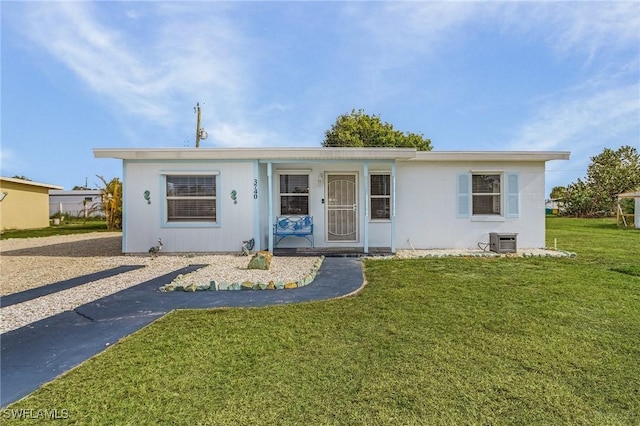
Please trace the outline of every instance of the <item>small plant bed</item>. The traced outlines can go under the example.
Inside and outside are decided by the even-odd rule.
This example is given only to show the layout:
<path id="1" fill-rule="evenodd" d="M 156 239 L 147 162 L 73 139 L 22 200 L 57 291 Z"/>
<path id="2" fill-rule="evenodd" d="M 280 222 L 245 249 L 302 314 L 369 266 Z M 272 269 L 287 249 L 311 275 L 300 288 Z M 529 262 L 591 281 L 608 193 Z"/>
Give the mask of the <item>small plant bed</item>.
<path id="1" fill-rule="evenodd" d="M 549 249 L 527 249 L 513 253 L 499 253 L 485 250 L 449 249 L 445 249 L 439 250 L 436 249 L 432 250 L 398 250 L 394 258 L 401 259 L 430 258 L 461 257 L 487 257 L 491 258 L 506 257 L 539 258 L 565 257 L 574 258 L 578 255 L 573 252 L 561 250 Z"/>
<path id="2" fill-rule="evenodd" d="M 245 278 L 239 279 L 237 272 L 242 270 L 236 269 L 235 278 L 220 271 L 218 267 L 207 267 L 189 274 L 179 275 L 170 283 L 160 287 L 159 292 L 187 291 L 185 292 L 232 290 L 264 290 L 291 289 L 305 286 L 313 282 L 323 261 L 324 257 L 315 258 L 284 258 L 274 257 L 274 268 L 281 272 L 278 274 L 271 270 L 245 270 Z M 283 265 L 288 265 L 288 273 L 282 274 Z"/>

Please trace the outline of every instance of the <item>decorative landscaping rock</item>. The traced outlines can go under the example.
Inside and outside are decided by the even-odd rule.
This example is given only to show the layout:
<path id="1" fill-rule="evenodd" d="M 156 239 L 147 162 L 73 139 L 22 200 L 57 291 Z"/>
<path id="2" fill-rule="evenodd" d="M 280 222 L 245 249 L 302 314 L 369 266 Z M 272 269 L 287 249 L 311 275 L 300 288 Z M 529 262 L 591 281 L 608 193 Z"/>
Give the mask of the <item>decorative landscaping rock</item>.
<path id="1" fill-rule="evenodd" d="M 196 284 L 195 282 L 187 283 L 189 276 L 178 275 L 174 281 L 159 288 L 159 292 L 184 291 L 193 292 L 197 291 L 236 290 L 264 290 L 287 289 L 292 289 L 305 286 L 309 284 L 314 280 L 325 257 L 322 257 L 314 263 L 312 270 L 297 281 L 292 281 L 286 282 L 270 280 L 268 283 L 260 282 L 255 283 L 251 281 L 238 282 L 228 283 L 230 282 L 212 280 L 208 283 Z M 265 265 L 270 265 L 272 257 L 271 253 L 267 251 L 259 252 L 253 258 L 261 258 Z"/>
<path id="2" fill-rule="evenodd" d="M 189 284 L 184 287 L 184 291 L 187 292 L 194 292 L 198 290 L 198 286 L 194 283 L 190 283 L 192 284 Z"/>
<path id="3" fill-rule="evenodd" d="M 269 270 L 273 254 L 267 251 L 260 251 L 255 254 L 251 259 L 248 265 L 247 269 L 252 269 Z"/>
<path id="4" fill-rule="evenodd" d="M 159 287 L 159 291 L 164 292 L 170 292 L 175 290 L 176 285 L 172 283 Z"/>

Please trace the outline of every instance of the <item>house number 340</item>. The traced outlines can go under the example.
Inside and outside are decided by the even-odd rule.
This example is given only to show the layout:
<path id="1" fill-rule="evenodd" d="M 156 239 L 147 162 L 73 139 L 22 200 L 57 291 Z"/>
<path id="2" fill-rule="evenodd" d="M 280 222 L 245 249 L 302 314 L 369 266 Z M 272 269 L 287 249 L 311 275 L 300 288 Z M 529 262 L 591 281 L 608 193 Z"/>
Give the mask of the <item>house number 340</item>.
<path id="1" fill-rule="evenodd" d="M 258 180 L 256 179 L 254 179 L 253 184 L 253 197 L 256 201 L 258 198 Z"/>

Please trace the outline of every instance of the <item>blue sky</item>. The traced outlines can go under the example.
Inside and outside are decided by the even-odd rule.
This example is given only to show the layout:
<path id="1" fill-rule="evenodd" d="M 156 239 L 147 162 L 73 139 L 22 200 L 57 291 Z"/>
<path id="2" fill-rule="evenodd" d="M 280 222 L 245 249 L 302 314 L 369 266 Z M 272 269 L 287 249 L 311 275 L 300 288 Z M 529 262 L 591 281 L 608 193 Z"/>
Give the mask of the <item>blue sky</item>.
<path id="1" fill-rule="evenodd" d="M 338 116 L 358 108 L 379 116 L 399 130 L 420 133 L 431 139 L 435 150 L 571 150 L 572 160 L 547 163 L 547 189 L 583 178 L 591 157 L 605 149 L 628 145 L 640 148 L 640 2 L 152 2 L 2 2 L 1 175 L 23 175 L 35 181 L 60 185 L 67 189 L 87 182 L 93 187 L 101 182 L 95 176 L 122 177 L 119 160 L 93 159 L 92 147 L 192 147 L 195 143 L 195 102 L 202 104 L 202 125 L 210 134 L 201 147 L 320 146 L 325 132 Z"/>

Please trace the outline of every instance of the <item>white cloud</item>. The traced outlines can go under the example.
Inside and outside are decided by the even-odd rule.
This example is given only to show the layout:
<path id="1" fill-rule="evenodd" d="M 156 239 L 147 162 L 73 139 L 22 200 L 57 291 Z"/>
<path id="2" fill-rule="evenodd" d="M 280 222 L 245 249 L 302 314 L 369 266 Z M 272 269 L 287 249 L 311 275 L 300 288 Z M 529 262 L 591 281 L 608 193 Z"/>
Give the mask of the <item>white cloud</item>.
<path id="1" fill-rule="evenodd" d="M 536 33 L 545 38 L 551 48 L 564 54 L 579 51 L 586 55 L 591 60 L 595 55 L 605 53 L 609 50 L 615 51 L 631 47 L 637 50 L 640 24 L 640 3 L 632 1 L 615 1 L 611 2 L 543 2 L 514 6 L 521 9 L 520 14 L 527 13 L 528 19 L 518 19 L 518 24 L 530 34 Z"/>
<path id="2" fill-rule="evenodd" d="M 482 31 L 483 27 L 501 30 L 505 36 L 522 35 L 535 40 L 544 40 L 550 49 L 562 54 L 579 52 L 591 60 L 598 54 L 630 48 L 638 50 L 640 19 L 640 3 L 633 1 L 614 1 L 610 2 L 382 2 L 373 7 L 367 3 L 355 3 L 345 8 L 345 13 L 353 19 L 353 24 L 376 42 L 379 49 L 372 53 L 378 60 L 381 67 L 408 61 L 416 54 L 435 53 L 450 48 L 462 39 L 475 37 L 475 31 Z"/>
<path id="3" fill-rule="evenodd" d="M 6 148 L 5 146 L 0 149 L 0 174 L 6 177 L 10 177 L 14 175 L 23 175 L 27 164 L 15 155 L 14 151 Z"/>
<path id="4" fill-rule="evenodd" d="M 235 54 L 245 41 L 219 13 L 197 15 L 197 11 L 181 8 L 180 3 L 147 3 L 134 10 L 132 5 L 122 4 L 123 8 L 109 4 L 109 13 L 104 13 L 101 3 L 69 2 L 51 2 L 28 8 L 27 22 L 31 23 L 25 33 L 71 70 L 94 92 L 109 103 L 118 114 L 139 117 L 159 125 L 168 127 L 175 124 L 176 108 L 188 98 L 194 102 L 214 98 L 217 104 L 226 106 L 223 115 L 238 114 L 240 101 L 245 90 L 244 65 Z"/>
<path id="5" fill-rule="evenodd" d="M 209 136 L 207 140 L 202 142 L 202 146 L 225 147 L 249 147 L 270 146 L 277 145 L 278 140 L 276 135 L 267 131 L 251 130 L 250 126 L 245 125 L 247 124 L 236 125 L 229 123 L 225 123 L 207 129 Z"/>
<path id="6" fill-rule="evenodd" d="M 624 86 L 612 88 L 597 92 L 564 97 L 553 97 L 547 100 L 542 104 L 529 122 L 525 124 L 516 139 L 511 145 L 511 149 L 539 149 L 543 150 L 562 149 L 583 145 L 596 144 L 603 140 L 609 140 L 638 126 L 637 120 L 640 115 L 640 105 L 638 95 L 640 87 L 637 83 Z"/>
<path id="7" fill-rule="evenodd" d="M 576 88 L 565 93 L 547 97 L 537 108 L 532 117 L 517 131 L 517 135 L 507 148 L 511 150 L 550 150 L 571 151 L 571 161 L 554 163 L 548 176 L 548 187 L 567 184 L 585 175 L 591 157 L 598 154 L 606 147 L 614 149 L 623 145 L 631 145 L 640 148 L 640 131 L 638 119 L 640 115 L 640 84 L 634 83 L 601 88 L 599 83 L 592 82 L 591 86 Z"/>

